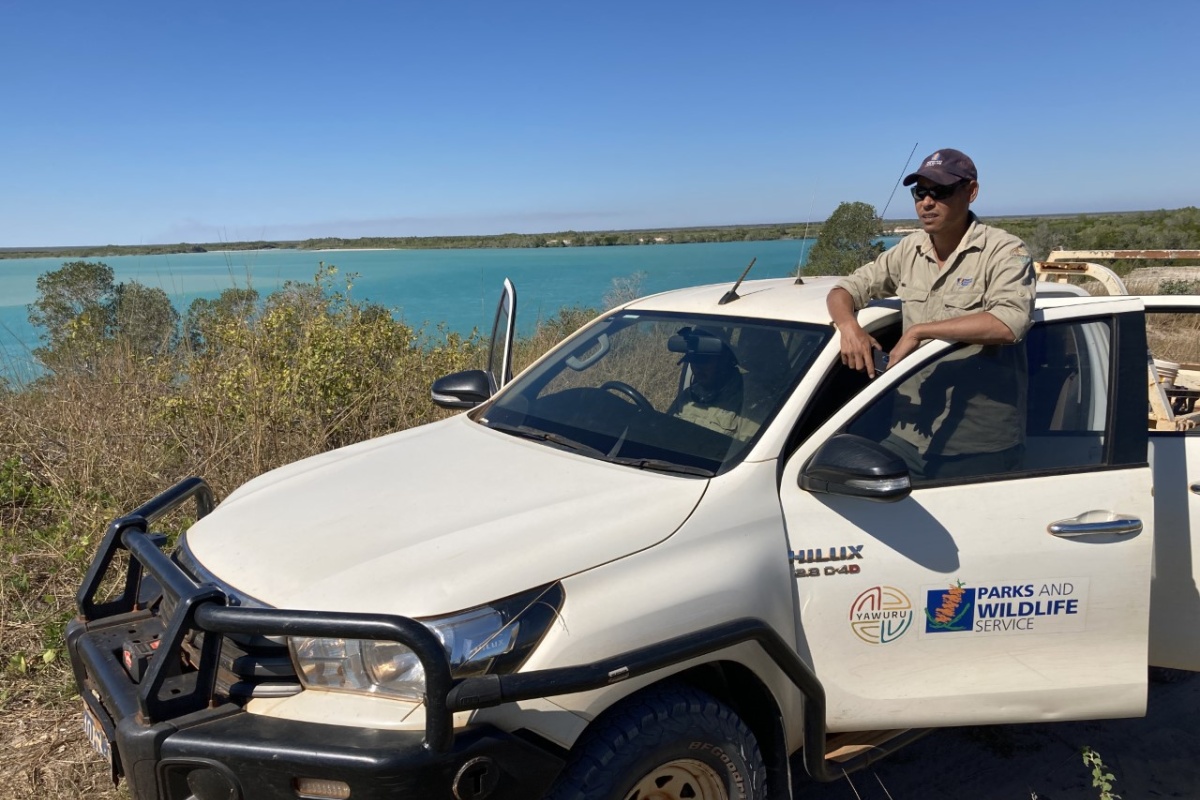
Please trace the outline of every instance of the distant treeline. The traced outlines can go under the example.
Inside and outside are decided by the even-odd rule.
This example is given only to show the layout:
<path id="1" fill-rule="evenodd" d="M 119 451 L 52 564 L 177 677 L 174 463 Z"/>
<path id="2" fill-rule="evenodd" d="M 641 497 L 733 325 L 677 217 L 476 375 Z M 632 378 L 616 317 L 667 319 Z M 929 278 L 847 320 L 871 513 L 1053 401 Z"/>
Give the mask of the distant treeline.
<path id="1" fill-rule="evenodd" d="M 771 224 L 585 232 L 572 231 L 526 234 L 513 233 L 481 236 L 318 238 L 295 241 L 262 241 L 133 246 L 107 245 L 91 247 L 0 249 L 0 258 L 62 257 L 81 258 L 127 255 L 153 255 L 232 250 L 288 248 L 311 250 L 336 249 L 441 249 L 577 247 L 774 240 L 818 237 L 823 226 L 821 221 Z M 1174 210 L 1065 215 L 994 217 L 987 220 L 1023 238 L 1038 259 L 1054 248 L 1079 249 L 1200 249 L 1200 208 L 1188 207 Z M 887 220 L 881 225 L 884 235 L 917 227 L 917 220 Z"/>
<path id="2" fill-rule="evenodd" d="M 367 237 L 355 238 L 327 237 L 289 241 L 226 242 L 197 244 L 187 243 L 156 245 L 113 245 L 52 248 L 0 248 L 0 258 L 25 258 L 48 257 L 87 258 L 127 255 L 152 255 L 271 249 L 325 250 L 330 249 L 473 249 L 645 245 L 669 243 L 752 241 L 795 239 L 816 235 L 822 223 L 795 223 L 620 231 L 568 231 L 526 234 L 512 233 L 493 235 L 406 237 Z"/>
<path id="3" fill-rule="evenodd" d="M 112 244 L 89 246 L 26 248 L 0 248 L 0 259 L 56 257 L 81 258 L 138 255 L 166 255 L 229 250 L 233 251 L 290 248 L 298 246 L 295 242 L 249 241 L 243 242 L 195 244 L 189 243 L 140 245 L 116 245 Z"/>
<path id="4" fill-rule="evenodd" d="M 1200 208 L 1186 207 L 1182 209 L 1141 212 L 1064 216 L 1018 217 L 988 220 L 1024 239 L 1036 259 L 1045 258 L 1053 249 L 1082 250 L 1148 249 L 1200 249 Z"/>
<path id="5" fill-rule="evenodd" d="M 803 238 L 806 232 L 811 236 L 820 229 L 820 223 L 802 223 L 796 223 L 687 228 L 581 232 L 572 230 L 549 233 L 520 234 L 514 233 L 483 236 L 403 237 L 372 237 L 349 239 L 333 237 L 310 239 L 295 243 L 296 247 L 303 249 L 387 248 L 410 249 L 519 248 L 576 247 L 774 240 Z"/>

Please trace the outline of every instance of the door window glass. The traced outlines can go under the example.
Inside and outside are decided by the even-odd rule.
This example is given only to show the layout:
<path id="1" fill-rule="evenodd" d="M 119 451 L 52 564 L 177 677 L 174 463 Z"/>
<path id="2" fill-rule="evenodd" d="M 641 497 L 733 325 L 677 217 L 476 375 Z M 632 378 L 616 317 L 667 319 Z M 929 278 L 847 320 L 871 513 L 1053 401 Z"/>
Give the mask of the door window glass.
<path id="1" fill-rule="evenodd" d="M 1095 466 L 1103 462 L 1109 390 L 1110 329 L 1106 322 L 1092 321 L 1034 326 L 1023 344 L 1014 346 L 963 345 L 927 363 L 870 406 L 849 425 L 846 431 L 880 443 L 901 456 L 908 465 L 915 485 L 1036 471 Z"/>
<path id="2" fill-rule="evenodd" d="M 505 279 L 503 289 L 494 318 L 488 355 L 487 371 L 492 375 L 497 387 L 503 386 L 512 379 L 512 366 L 511 362 L 516 306 L 516 289 L 509 280 Z"/>
<path id="3" fill-rule="evenodd" d="M 1149 348 L 1154 360 L 1158 381 L 1163 393 L 1163 402 L 1168 405 L 1176 418 L 1200 412 L 1200 351 L 1200 313 L 1190 313 L 1150 312 L 1146 313 L 1146 329 Z"/>

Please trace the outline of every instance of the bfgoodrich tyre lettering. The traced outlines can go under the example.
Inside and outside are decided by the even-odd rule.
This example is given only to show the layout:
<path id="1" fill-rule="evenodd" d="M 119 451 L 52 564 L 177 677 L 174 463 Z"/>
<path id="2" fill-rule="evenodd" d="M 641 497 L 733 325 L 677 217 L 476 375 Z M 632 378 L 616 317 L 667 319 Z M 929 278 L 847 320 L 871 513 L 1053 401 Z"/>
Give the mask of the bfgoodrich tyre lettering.
<path id="1" fill-rule="evenodd" d="M 710 753 L 730 772 L 730 777 L 736 782 L 739 792 L 738 797 L 745 797 L 745 777 L 738 769 L 738 763 L 720 747 L 704 741 L 692 741 L 689 746 L 689 750 L 697 750 Z"/>

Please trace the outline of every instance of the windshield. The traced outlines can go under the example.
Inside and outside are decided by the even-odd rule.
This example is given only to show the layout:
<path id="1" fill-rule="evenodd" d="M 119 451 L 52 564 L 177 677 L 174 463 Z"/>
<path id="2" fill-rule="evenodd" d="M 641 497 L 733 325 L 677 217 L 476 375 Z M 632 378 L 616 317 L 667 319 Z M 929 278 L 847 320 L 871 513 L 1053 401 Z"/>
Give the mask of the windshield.
<path id="1" fill-rule="evenodd" d="M 735 465 L 775 414 L 832 333 L 827 326 L 660 313 L 617 312 L 580 332 L 556 349 L 552 356 L 516 380 L 487 407 L 479 422 L 498 430 L 628 466 L 690 475 L 713 476 Z"/>

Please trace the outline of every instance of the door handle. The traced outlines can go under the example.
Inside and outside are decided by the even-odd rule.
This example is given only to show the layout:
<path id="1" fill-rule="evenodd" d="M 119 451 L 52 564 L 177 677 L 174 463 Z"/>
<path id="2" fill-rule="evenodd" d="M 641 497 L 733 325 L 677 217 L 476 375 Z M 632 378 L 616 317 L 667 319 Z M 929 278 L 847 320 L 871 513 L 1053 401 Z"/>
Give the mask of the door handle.
<path id="1" fill-rule="evenodd" d="M 1076 517 L 1057 521 L 1050 524 L 1047 529 L 1050 534 L 1064 538 L 1075 538 L 1106 535 L 1136 535 L 1142 531 L 1144 525 L 1140 519 L 1127 515 L 1116 514 L 1106 511 L 1088 511 Z"/>
<path id="2" fill-rule="evenodd" d="M 1194 494 L 1200 495 L 1200 483 L 1195 483 L 1190 486 L 1190 491 Z"/>

